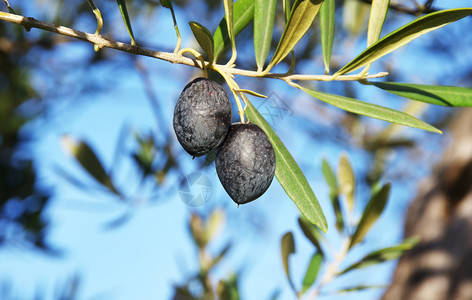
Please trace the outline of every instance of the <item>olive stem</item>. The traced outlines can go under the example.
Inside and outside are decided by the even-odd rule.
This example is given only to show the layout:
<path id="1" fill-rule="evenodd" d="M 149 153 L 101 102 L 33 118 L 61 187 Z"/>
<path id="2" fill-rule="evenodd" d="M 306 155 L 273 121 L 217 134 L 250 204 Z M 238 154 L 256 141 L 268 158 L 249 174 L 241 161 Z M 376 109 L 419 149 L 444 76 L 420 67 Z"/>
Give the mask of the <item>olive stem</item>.
<path id="1" fill-rule="evenodd" d="M 337 276 L 339 266 L 346 256 L 349 249 L 350 241 L 351 239 L 347 238 L 342 241 L 341 251 L 337 253 L 332 262 L 327 266 L 326 271 L 320 281 L 316 288 L 312 294 L 308 296 L 308 299 L 315 299 L 319 295 L 322 288 L 327 284 L 333 280 Z"/>
<path id="2" fill-rule="evenodd" d="M 204 60 L 202 55 L 197 51 L 191 48 L 185 48 L 178 51 L 178 55 L 182 56 L 185 53 L 191 53 L 195 58 L 200 60 L 201 66 L 198 67 L 201 67 L 204 73 L 205 78 L 208 78 L 207 67 L 207 65 Z"/>
<path id="3" fill-rule="evenodd" d="M 180 64 L 202 68 L 204 67 L 195 64 L 195 60 L 181 55 L 177 53 L 163 52 L 108 39 L 100 35 L 88 33 L 76 30 L 63 26 L 59 26 L 32 18 L 4 12 L 0 12 L 0 19 L 12 23 L 21 25 L 27 29 L 34 28 L 52 32 L 91 43 L 96 45 L 100 48 L 109 48 L 133 54 L 151 57 L 177 64 Z M 355 81 L 375 78 L 379 78 L 387 76 L 389 72 L 380 72 L 376 74 L 369 75 L 365 74 L 341 75 L 335 77 L 330 75 L 295 74 L 262 72 L 235 68 L 233 65 L 216 65 L 222 72 L 234 75 L 239 75 L 249 77 L 255 77 L 272 78 L 287 81 L 295 80 L 302 81 Z M 210 65 L 210 62 L 204 62 L 204 65 Z"/>
<path id="4" fill-rule="evenodd" d="M 228 74 L 219 68 L 219 66 L 213 65 L 212 68 L 216 71 L 221 74 L 227 83 L 234 97 L 238 108 L 238 112 L 240 117 L 241 123 L 246 123 L 245 118 L 244 110 L 241 104 L 241 101 L 238 95 L 237 90 L 241 90 L 240 89 L 238 85 L 231 77 L 232 76 Z"/>

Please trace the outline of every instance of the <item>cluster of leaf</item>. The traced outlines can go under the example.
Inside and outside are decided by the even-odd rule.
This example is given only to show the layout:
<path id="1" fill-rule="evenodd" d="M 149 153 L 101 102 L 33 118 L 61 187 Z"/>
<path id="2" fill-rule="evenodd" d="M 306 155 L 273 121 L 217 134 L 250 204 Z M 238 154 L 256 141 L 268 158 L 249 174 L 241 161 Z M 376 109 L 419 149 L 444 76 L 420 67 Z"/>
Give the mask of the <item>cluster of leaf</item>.
<path id="1" fill-rule="evenodd" d="M 236 96 L 237 84 L 223 71 L 214 65 L 227 47 L 231 45 L 232 55 L 227 65 L 231 66 L 236 60 L 237 55 L 235 37 L 245 28 L 253 22 L 254 53 L 257 70 L 252 76 L 257 77 L 268 76 L 284 80 L 290 85 L 301 90 L 311 96 L 348 112 L 439 133 L 438 129 L 406 113 L 353 98 L 323 92 L 295 83 L 298 78 L 288 79 L 290 75 L 294 75 L 296 64 L 294 49 L 301 39 L 311 28 L 315 19 L 319 14 L 319 26 L 325 73 L 330 74 L 331 55 L 334 42 L 336 5 L 334 0 L 310 0 L 282 1 L 283 11 L 285 15 L 285 26 L 276 48 L 271 50 L 278 0 L 242 0 L 236 1 L 224 0 L 225 15 L 213 33 L 203 25 L 193 21 L 188 23 L 196 39 L 208 58 L 209 68 L 218 71 L 225 79 Z M 472 106 L 472 90 L 467 88 L 388 82 L 375 82 L 367 81 L 367 73 L 372 63 L 423 35 L 434 30 L 459 20 L 472 14 L 472 8 L 440 10 L 420 17 L 380 38 L 382 29 L 390 4 L 390 0 L 373 0 L 370 10 L 370 16 L 367 31 L 367 48 L 325 80 L 330 81 L 338 79 L 342 76 L 357 70 L 364 68 L 355 78 L 362 84 L 372 85 L 388 92 L 417 101 L 446 106 Z M 326 219 L 308 182 L 293 158 L 271 127 L 261 116 L 244 94 L 240 93 L 246 105 L 245 114 L 250 121 L 259 125 L 269 136 L 275 148 L 277 159 L 276 177 L 290 197 L 296 204 L 304 216 L 323 231 L 327 230 Z M 135 42 L 125 1 L 117 0 L 125 24 L 134 46 Z M 271 70 L 285 60 L 291 54 L 290 68 L 286 74 L 270 74 Z M 180 37 L 171 0 L 161 1 L 161 5 L 171 11 L 178 40 L 176 51 L 180 48 Z M 272 57 L 267 61 L 270 51 L 273 50 Z M 253 95 L 261 95 L 254 92 L 248 92 Z"/>
<path id="2" fill-rule="evenodd" d="M 290 7 L 290 1 L 285 2 L 287 18 L 284 30 L 272 57 L 264 69 L 270 48 L 277 1 L 273 0 L 247 1 L 240 0 L 229 5 L 232 9 L 226 11 L 226 15 L 213 35 L 203 25 L 193 22 L 189 23 L 198 42 L 207 55 L 211 64 L 217 60 L 221 48 L 230 43 L 234 48 L 234 36 L 252 21 L 254 22 L 254 47 L 258 73 L 254 76 L 261 77 L 268 75 L 272 68 L 280 63 L 289 55 L 300 40 L 311 27 L 316 16 L 320 14 L 320 32 L 326 73 L 330 71 L 330 62 L 334 36 L 335 0 L 315 1 L 296 0 Z M 364 77 L 373 62 L 405 45 L 420 36 L 472 14 L 472 8 L 450 9 L 430 13 L 407 24 L 380 38 L 380 34 L 388 11 L 389 1 L 378 0 L 372 2 L 367 35 L 367 48 L 351 61 L 334 73 L 328 80 L 335 80 L 348 73 L 364 68 L 358 76 L 359 83 L 372 85 L 391 93 L 418 101 L 447 106 L 472 106 L 472 89 L 447 86 L 432 86 L 416 84 L 387 82 L 369 82 Z M 327 230 L 326 220 L 314 194 L 296 163 L 283 144 L 269 125 L 246 97 L 241 95 L 247 105 L 245 112 L 250 121 L 262 127 L 269 136 L 275 148 L 277 159 L 277 178 L 287 193 L 297 205 L 304 216 L 323 231 Z M 360 100 L 339 95 L 330 94 L 305 87 L 290 80 L 289 84 L 320 100 L 349 112 L 390 122 L 440 133 L 438 129 L 406 113 Z M 281 78 L 292 75 L 296 64 L 293 54 L 291 66 L 287 74 L 271 74 L 272 77 Z M 232 84 L 228 82 L 231 89 Z"/>
<path id="3" fill-rule="evenodd" d="M 323 160 L 322 169 L 325 179 L 330 189 L 330 198 L 336 221 L 335 226 L 342 240 L 340 249 L 333 251 L 334 247 L 323 235 L 318 228 L 303 217 L 298 218 L 299 226 L 304 235 L 312 244 L 314 248 L 314 252 L 306 267 L 306 272 L 300 285 L 296 285 L 290 272 L 289 256 L 295 253 L 295 242 L 292 232 L 287 232 L 281 239 L 281 251 L 284 268 L 291 287 L 299 298 L 310 292 L 313 297 L 322 293 L 326 285 L 340 276 L 356 270 L 399 258 L 404 252 L 412 248 L 420 240 L 416 238 L 408 239 L 397 245 L 377 250 L 367 254 L 353 264 L 341 267 L 342 263 L 353 248 L 364 240 L 367 234 L 384 210 L 390 193 L 390 184 L 374 185 L 371 192 L 370 199 L 364 208 L 360 219 L 351 225 L 349 220 L 353 218 L 354 207 L 357 203 L 355 195 L 356 180 L 351 166 L 346 156 L 342 156 L 339 163 L 337 177 L 327 161 Z M 360 286 L 350 287 L 337 291 L 340 293 L 377 287 L 386 287 L 375 285 L 362 285 Z"/>
<path id="4" fill-rule="evenodd" d="M 164 141 L 158 140 L 152 134 L 145 136 L 135 133 L 134 138 L 135 145 L 134 149 L 124 154 L 125 144 L 129 138 L 128 131 L 124 128 L 115 150 L 114 160 L 111 168 L 106 168 L 96 153 L 86 141 L 76 140 L 69 136 L 65 135 L 62 139 L 62 143 L 65 151 L 71 154 L 76 161 L 93 180 L 94 184 L 72 175 L 67 171 L 59 166 L 56 166 L 56 170 L 62 177 L 81 190 L 89 190 L 94 187 L 99 191 L 111 193 L 116 197 L 126 203 L 131 205 L 138 195 L 134 195 L 130 189 L 124 190 L 121 187 L 130 185 L 125 185 L 117 184 L 113 176 L 119 173 L 118 168 L 121 160 L 127 157 L 133 160 L 140 177 L 137 189 L 141 198 L 143 195 L 143 191 L 147 190 L 147 196 L 149 200 L 162 196 L 159 190 L 171 171 L 180 172 L 179 166 L 176 158 L 171 150 L 171 142 L 166 139 Z M 129 217 L 127 213 L 124 217 L 110 224 L 112 225 L 118 225 Z M 147 189 L 147 180 L 152 180 L 153 184 L 151 189 Z"/>
<path id="5" fill-rule="evenodd" d="M 198 259 L 200 266 L 198 272 L 187 279 L 185 283 L 175 286 L 173 299 L 186 300 L 192 300 L 201 299 L 210 300 L 215 299 L 236 300 L 240 299 L 238 287 L 238 275 L 232 274 L 226 279 L 221 279 L 215 284 L 211 275 L 212 271 L 226 255 L 231 248 L 231 243 L 226 244 L 216 255 L 211 255 L 208 248 L 212 240 L 215 240 L 224 228 L 225 218 L 223 211 L 219 210 L 214 210 L 206 219 L 196 213 L 192 214 L 189 222 L 190 232 L 198 253 Z"/>

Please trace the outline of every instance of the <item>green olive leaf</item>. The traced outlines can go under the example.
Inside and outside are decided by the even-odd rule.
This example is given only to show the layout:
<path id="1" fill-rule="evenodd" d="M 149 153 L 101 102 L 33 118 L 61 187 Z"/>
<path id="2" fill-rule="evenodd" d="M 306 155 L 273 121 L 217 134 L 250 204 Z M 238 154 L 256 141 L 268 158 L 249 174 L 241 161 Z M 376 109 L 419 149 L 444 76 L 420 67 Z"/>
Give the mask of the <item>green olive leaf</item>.
<path id="1" fill-rule="evenodd" d="M 351 238 L 351 240 L 349 248 L 351 248 L 358 243 L 362 241 L 372 226 L 377 220 L 383 211 L 387 202 L 390 191 L 390 183 L 387 183 L 378 191 L 372 196 L 365 209 L 354 233 Z"/>
<path id="2" fill-rule="evenodd" d="M 125 0 L 116 0 L 121 14 L 125 25 L 130 36 L 131 40 L 131 45 L 136 45 L 136 43 L 132 29 L 130 20 Z"/>
<path id="3" fill-rule="evenodd" d="M 357 285 L 359 286 L 355 286 L 341 289 L 336 291 L 335 293 L 338 294 L 343 294 L 351 292 L 356 292 L 365 290 L 380 289 L 384 289 L 388 287 L 388 285 Z"/>
<path id="4" fill-rule="evenodd" d="M 302 216 L 298 218 L 298 222 L 299 226 L 304 234 L 311 242 L 317 249 L 318 253 L 325 255 L 324 254 L 324 253 L 320 243 L 320 240 L 323 238 L 321 234 L 318 230 L 317 227 L 307 220 L 305 217 Z"/>
<path id="5" fill-rule="evenodd" d="M 323 260 L 323 256 L 321 253 L 317 252 L 313 254 L 313 255 L 306 270 L 302 285 L 302 293 L 305 293 L 315 282 L 322 264 Z"/>
<path id="6" fill-rule="evenodd" d="M 254 14 L 255 0 L 239 0 L 234 3 L 233 8 L 233 35 L 236 37 L 243 29 L 247 27 L 249 23 L 253 20 Z M 214 55 L 215 61 L 223 52 L 225 48 L 231 44 L 230 38 L 228 32 L 226 18 L 223 18 L 220 22 L 217 28 L 214 33 L 213 37 L 214 43 Z"/>
<path id="7" fill-rule="evenodd" d="M 115 194 L 121 195 L 118 191 L 113 184 L 112 180 L 105 170 L 102 164 L 95 153 L 92 149 L 86 142 L 82 141 L 77 141 L 66 135 L 62 137 L 61 142 L 65 150 L 74 156 L 77 161 L 89 175 L 90 175 L 99 183 L 108 189 Z"/>
<path id="8" fill-rule="evenodd" d="M 467 107 L 472 107 L 472 89 L 470 88 L 450 86 L 436 86 L 416 84 L 391 82 L 370 82 L 368 83 L 389 92 L 412 100 L 419 101 L 442 106 Z"/>
<path id="9" fill-rule="evenodd" d="M 293 235 L 291 232 L 288 232 L 282 237 L 281 242 L 281 252 L 282 260 L 287 278 L 289 281 L 290 285 L 295 292 L 296 292 L 296 290 L 290 275 L 290 269 L 289 258 L 291 254 L 295 253 L 295 245 Z"/>
<path id="10" fill-rule="evenodd" d="M 412 248 L 421 240 L 417 237 L 413 237 L 402 242 L 402 243 L 392 247 L 389 247 L 374 251 L 365 256 L 361 259 L 346 268 L 338 273 L 338 275 L 344 274 L 352 270 L 364 268 L 373 265 L 381 263 L 387 261 L 396 259 L 400 257 L 404 253 Z"/>
<path id="11" fill-rule="evenodd" d="M 468 16 L 472 14 L 472 8 L 460 8 L 458 9 L 454 9 L 444 10 L 432 13 L 419 18 L 399 28 L 376 42 L 366 49 L 350 62 L 343 67 L 333 75 L 334 77 L 351 72 L 371 63 L 405 45 L 420 36 Z"/>
<path id="12" fill-rule="evenodd" d="M 387 13 L 390 1 L 391 0 L 373 0 L 372 2 L 369 20 L 368 29 L 367 42 L 367 46 L 371 45 L 379 39 L 380 35 Z"/>
<path id="13" fill-rule="evenodd" d="M 297 87 L 312 96 L 322 101 L 352 113 L 358 114 L 390 122 L 431 131 L 431 132 L 442 133 L 440 130 L 412 116 L 402 112 L 385 107 L 365 102 L 355 99 L 338 95 L 334 95 L 310 89 L 297 85 Z"/>
<path id="14" fill-rule="evenodd" d="M 161 5 L 166 8 L 170 9 L 172 8 L 172 4 L 170 0 L 160 0 Z"/>
<path id="15" fill-rule="evenodd" d="M 277 0 L 255 0 L 254 25 L 254 47 L 257 67 L 259 72 L 263 69 L 265 63 L 271 46 L 273 27 L 277 3 Z"/>
<path id="16" fill-rule="evenodd" d="M 213 37 L 210 31 L 205 27 L 197 22 L 193 21 L 189 22 L 190 27 L 196 39 L 200 46 L 207 55 L 210 62 L 211 63 L 215 62 L 214 61 L 214 44 Z"/>
<path id="17" fill-rule="evenodd" d="M 333 45 L 334 40 L 335 24 L 335 0 L 324 0 L 319 12 L 320 18 L 320 27 L 321 43 L 323 55 L 323 59 L 325 67 L 325 73 L 328 74 L 330 69 L 330 63 Z"/>
<path id="18" fill-rule="evenodd" d="M 246 104 L 245 114 L 251 122 L 260 126 L 268 136 L 273 146 L 276 156 L 276 169 L 275 176 L 287 194 L 295 203 L 303 215 L 312 223 L 318 226 L 325 233 L 328 228 L 327 222 L 320 205 L 306 178 L 298 165 L 283 143 L 267 122 L 244 94 L 240 94 Z"/>
<path id="19" fill-rule="evenodd" d="M 342 154 L 339 164 L 338 172 L 338 176 L 340 184 L 340 192 L 345 195 L 348 206 L 349 211 L 352 212 L 354 208 L 355 181 L 355 176 L 351 165 L 345 153 Z"/>
<path id="20" fill-rule="evenodd" d="M 335 191 L 338 189 L 338 185 L 336 177 L 331 167 L 326 159 L 323 159 L 322 164 L 322 172 L 328 185 L 329 185 L 330 189 Z"/>
<path id="21" fill-rule="evenodd" d="M 274 54 L 269 64 L 264 72 L 268 72 L 274 66 L 281 62 L 292 50 L 302 37 L 303 37 L 310 27 L 318 12 L 324 0 L 296 0 L 292 8 L 290 16 Z"/>
<path id="22" fill-rule="evenodd" d="M 379 39 L 383 25 L 385 21 L 390 1 L 391 0 L 373 0 L 371 6 L 367 35 L 367 47 L 371 46 L 375 42 Z M 363 72 L 367 72 L 370 68 L 370 64 L 367 64 Z"/>
<path id="23" fill-rule="evenodd" d="M 331 167 L 325 158 L 322 162 L 322 172 L 330 188 L 330 193 L 329 195 L 333 209 L 335 214 L 336 222 L 336 227 L 339 233 L 342 233 L 344 229 L 344 219 L 341 207 L 341 203 L 339 197 L 339 189 L 337 180 L 335 175 Z"/>

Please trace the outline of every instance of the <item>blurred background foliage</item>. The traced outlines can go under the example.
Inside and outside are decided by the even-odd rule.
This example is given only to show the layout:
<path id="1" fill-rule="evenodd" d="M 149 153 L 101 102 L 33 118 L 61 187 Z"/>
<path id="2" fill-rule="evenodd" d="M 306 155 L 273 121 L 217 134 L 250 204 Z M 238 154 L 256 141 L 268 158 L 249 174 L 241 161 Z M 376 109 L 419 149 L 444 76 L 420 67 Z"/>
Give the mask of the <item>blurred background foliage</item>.
<path id="1" fill-rule="evenodd" d="M 122 130 L 116 149 L 107 154 L 113 157 L 112 164 L 105 163 L 93 144 L 68 136 L 63 139 L 64 148 L 75 156 L 83 171 L 89 174 L 90 180 L 78 178 L 59 166 L 54 170 L 77 188 L 85 191 L 96 190 L 110 196 L 130 207 L 128 213 L 108 223 L 110 229 L 122 225 L 132 216 L 132 207 L 145 197 L 151 202 L 168 196 L 173 186 L 181 185 L 186 173 L 179 162 L 184 153 L 175 146 L 176 140 L 163 122 L 165 108 L 174 104 L 159 96 L 159 90 L 152 78 L 160 69 L 150 67 L 135 57 L 106 49 L 94 53 L 92 45 L 87 52 L 71 48 L 78 42 L 61 36 L 38 30 L 27 32 L 19 26 L 0 21 L 0 247 L 27 248 L 59 255 L 60 250 L 46 243 L 50 216 L 45 213 L 55 189 L 40 184 L 31 147 L 34 138 L 31 120 L 47 119 L 48 115 L 90 104 L 92 100 L 79 102 L 74 101 L 86 95 L 91 99 L 112 90 L 117 80 L 114 76 L 103 76 L 104 72 L 96 72 L 102 66 L 108 74 L 138 73 L 156 120 L 146 131 L 132 130 L 132 124 L 115 124 Z M 352 200 L 354 185 L 363 195 L 356 205 L 364 208 L 371 195 L 375 195 L 386 180 L 401 185 L 419 177 L 412 166 L 422 169 L 425 176 L 431 166 L 431 157 L 438 158 L 441 150 L 439 135 L 403 134 L 402 126 L 388 125 L 336 110 L 319 103 L 290 100 L 293 104 L 291 113 L 306 125 L 306 138 L 359 151 L 365 166 L 354 171 L 356 179 L 349 181 L 350 175 L 341 176 L 323 165 L 326 183 L 331 189 L 331 200 L 336 216 L 336 227 L 340 235 L 353 233 L 356 224 L 346 212 L 348 207 L 339 208 Z M 472 37 L 464 35 L 464 27 L 444 33 L 436 33 L 411 46 L 422 56 L 433 61 L 424 72 L 415 72 L 415 66 L 401 64 L 397 55 L 381 60 L 371 71 L 389 71 L 388 81 L 415 81 L 421 83 L 469 86 L 472 79 L 472 65 L 464 64 L 458 69 L 472 43 Z M 224 210 L 209 206 L 207 211 L 192 212 L 188 225 L 197 253 L 200 268 L 175 286 L 174 299 L 239 299 L 238 285 L 242 279 L 237 274 L 229 274 L 215 281 L 210 276 L 211 271 L 237 241 L 230 241 L 215 253 L 206 250 L 213 240 L 218 239 L 227 217 Z M 338 0 L 336 4 L 336 32 L 332 67 L 335 71 L 351 58 L 365 40 L 364 34 L 370 1 Z M 10 4 L 19 14 L 89 32 L 95 31 L 96 21 L 87 2 L 80 0 L 40 0 L 25 2 L 11 0 Z M 128 2 L 128 9 L 138 45 L 172 52 L 172 48 L 161 45 L 160 37 L 142 39 L 141 36 L 173 30 L 171 20 L 166 28 L 152 28 L 156 11 L 165 10 L 156 0 L 134 0 Z M 190 20 L 200 22 L 212 30 L 217 26 L 223 14 L 222 1 L 172 1 L 180 27 L 185 27 Z M 296 71 L 317 70 L 321 75 L 323 68 L 317 21 L 295 50 Z M 383 32 L 388 32 L 416 16 L 444 7 L 436 6 L 436 1 L 404 1 L 395 2 L 389 13 Z M 115 1 L 97 1 L 104 20 L 102 35 L 119 40 L 129 40 Z M 424 118 L 438 128 L 444 128 L 449 120 L 454 118 L 454 111 L 415 103 L 403 105 L 403 110 Z M 315 83 L 314 88 L 356 98 L 368 95 L 382 103 L 388 102 L 370 87 L 357 88 L 351 82 Z M 251 23 L 237 38 L 239 68 L 256 69 L 252 44 Z M 135 172 L 141 174 L 138 186 L 131 188 L 116 184 L 121 160 L 131 161 Z M 277 86 L 264 80 L 240 78 L 240 86 L 267 94 Z M 81 281 L 73 276 L 70 281 L 58 289 L 57 299 L 73 299 Z M 274 30 L 273 49 L 283 29 L 284 19 L 279 5 Z M 314 254 L 328 251 L 318 244 L 319 236 L 310 235 L 306 224 L 299 220 L 301 230 L 314 241 Z M 307 271 L 308 278 L 303 284 L 303 292 L 315 282 L 316 276 Z M 207 168 L 214 158 L 211 153 L 198 167 Z M 6 281 L 2 286 L 3 298 L 7 300 L 10 292 Z M 188 73 L 181 79 L 182 85 L 195 74 Z M 317 272 L 316 262 L 310 261 L 310 272 Z M 134 141 L 132 150 L 123 146 L 130 140 Z M 184 45 L 191 42 L 184 36 Z M 273 300 L 280 291 L 274 290 Z M 394 103 L 400 109 L 404 103 Z M 225 57 L 231 53 L 226 49 Z"/>

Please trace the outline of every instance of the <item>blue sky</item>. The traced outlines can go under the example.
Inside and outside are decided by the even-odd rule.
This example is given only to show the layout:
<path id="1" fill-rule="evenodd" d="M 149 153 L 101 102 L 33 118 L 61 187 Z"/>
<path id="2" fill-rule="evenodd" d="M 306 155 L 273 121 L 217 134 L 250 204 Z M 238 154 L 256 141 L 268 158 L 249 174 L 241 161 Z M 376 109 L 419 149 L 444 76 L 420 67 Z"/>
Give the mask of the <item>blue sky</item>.
<path id="1" fill-rule="evenodd" d="M 175 177 L 163 186 L 166 192 L 150 202 L 147 191 L 136 190 L 138 177 L 128 157 L 117 163 L 112 159 L 124 123 L 130 131 L 151 132 L 172 131 L 171 118 L 174 104 L 181 90 L 194 74 L 192 69 L 146 58 L 137 58 L 148 69 L 163 112 L 159 127 L 143 89 L 141 80 L 137 72 L 129 72 L 129 67 L 114 69 L 105 66 L 96 66 L 87 71 L 86 76 L 114 84 L 105 93 L 71 94 L 71 98 L 57 100 L 47 116 L 36 120 L 26 128 L 35 137 L 31 148 L 42 185 L 51 188 L 54 195 L 47 213 L 51 223 L 48 241 L 63 253 L 58 258 L 13 247 L 0 249 L 0 282 L 4 280 L 11 283 L 15 295 L 20 299 L 31 299 L 38 290 L 52 300 L 58 285 L 77 273 L 80 278 L 79 299 L 169 299 L 172 294 L 172 285 L 181 283 L 198 269 L 195 247 L 191 241 L 186 222 L 193 211 L 205 213 L 211 208 L 223 208 L 227 217 L 226 226 L 210 249 L 216 252 L 231 240 L 236 241 L 228 256 L 215 271 L 214 279 L 225 278 L 232 272 L 242 272 L 241 283 L 242 299 L 268 299 L 275 289 L 281 289 L 280 299 L 294 299 L 284 274 L 280 253 L 280 239 L 286 231 L 294 232 L 297 252 L 291 259 L 292 273 L 296 284 L 300 284 L 308 261 L 314 250 L 300 232 L 297 224 L 298 210 L 275 179 L 265 196 L 250 204 L 237 207 L 224 192 L 212 166 L 203 172 L 213 182 L 213 193 L 208 205 L 197 209 L 186 206 L 179 197 Z M 284 115 L 273 126 L 304 172 L 316 194 L 330 223 L 331 229 L 327 236 L 336 246 L 339 242 L 332 222 L 333 218 L 328 201 L 328 190 L 321 173 L 321 161 L 324 157 L 335 167 L 343 151 L 347 152 L 357 172 L 366 171 L 366 158 L 360 149 L 343 147 L 335 143 L 321 143 L 309 138 L 309 131 L 328 129 L 329 124 L 317 127 L 307 120 L 314 116 L 304 115 L 304 109 L 313 99 L 295 94 L 278 83 L 271 83 L 270 87 L 283 102 L 292 104 L 295 115 Z M 58 166 L 94 186 L 93 182 L 61 146 L 61 137 L 65 134 L 87 141 L 98 154 L 105 166 L 114 170 L 114 179 L 118 186 L 134 197 L 135 203 L 131 208 L 119 202 L 113 197 L 95 188 L 85 191 L 80 191 L 57 173 Z M 351 263 L 369 251 L 397 243 L 401 239 L 404 207 L 413 194 L 416 181 L 406 185 L 394 186 L 385 215 L 381 217 L 364 244 L 355 249 L 346 264 Z M 395 264 L 390 263 L 385 266 L 371 268 L 341 278 L 327 290 L 360 284 L 387 284 Z M 172 49 L 175 38 L 172 31 L 165 35 L 157 28 L 169 28 L 171 21 L 167 11 L 160 9 L 151 19 L 156 30 L 136 30 L 142 40 L 159 40 L 162 46 Z M 58 62 L 86 54 L 94 49 L 86 43 L 72 43 L 58 48 L 48 59 Z M 376 299 L 381 293 L 381 289 L 342 296 L 327 296 L 322 299 Z M 180 151 L 179 160 L 186 175 L 196 171 L 195 162 L 174 144 L 176 151 Z M 107 229 L 105 225 L 131 210 L 133 216 L 119 228 Z M 79 84 L 83 73 L 62 74 L 61 82 L 65 86 Z M 184 20 L 179 20 L 185 47 L 192 44 L 191 35 Z M 404 133 L 422 140 L 430 135 L 414 129 L 405 129 Z M 367 99 L 377 98 L 378 93 L 366 89 L 360 94 Z M 405 69 L 417 59 L 408 48 L 403 54 L 411 55 Z M 135 145 L 130 137 L 123 146 L 125 153 Z M 42 74 L 36 74 L 37 85 L 45 84 Z M 357 196 L 365 203 L 366 195 L 358 191 Z M 115 54 L 118 61 L 128 54 Z M 457 1 L 456 6 L 466 5 L 467 1 Z M 438 6 L 446 6 L 447 1 L 438 1 Z M 328 113 L 336 115 L 335 109 Z M 398 60 L 394 53 L 391 59 Z M 439 157 L 433 152 L 430 157 Z"/>

